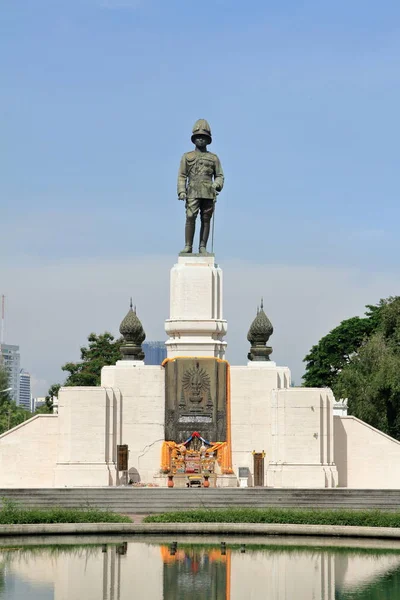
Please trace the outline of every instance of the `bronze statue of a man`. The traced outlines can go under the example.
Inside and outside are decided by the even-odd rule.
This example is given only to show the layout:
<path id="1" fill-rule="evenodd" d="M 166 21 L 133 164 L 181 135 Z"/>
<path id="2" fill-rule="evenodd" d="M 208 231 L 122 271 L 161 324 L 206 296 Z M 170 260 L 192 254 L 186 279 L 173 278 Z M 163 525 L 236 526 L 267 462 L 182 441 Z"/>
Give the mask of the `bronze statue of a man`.
<path id="1" fill-rule="evenodd" d="M 182 253 L 192 253 L 193 241 L 195 230 L 195 224 L 197 216 L 200 210 L 201 225 L 199 244 L 199 252 L 207 255 L 207 243 L 210 231 L 210 224 L 214 209 L 217 194 L 222 190 L 224 182 L 223 170 L 217 156 L 207 150 L 207 145 L 211 144 L 212 139 L 210 126 L 206 120 L 198 119 L 193 127 L 191 139 L 195 146 L 195 150 L 185 153 L 181 160 L 178 176 L 178 183 L 177 188 L 179 200 L 186 200 L 185 247 Z"/>

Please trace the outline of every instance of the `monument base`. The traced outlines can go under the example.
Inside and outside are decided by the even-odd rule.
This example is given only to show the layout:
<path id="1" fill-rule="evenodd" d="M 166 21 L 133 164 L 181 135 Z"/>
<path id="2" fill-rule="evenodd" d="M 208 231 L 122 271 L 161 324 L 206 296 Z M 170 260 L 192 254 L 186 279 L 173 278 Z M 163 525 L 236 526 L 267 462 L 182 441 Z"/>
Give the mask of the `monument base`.
<path id="1" fill-rule="evenodd" d="M 223 474 L 211 474 L 208 478 L 209 484 L 208 488 L 227 488 L 238 487 L 238 480 L 235 474 L 231 474 L 227 475 Z M 188 488 L 189 479 L 190 477 L 195 487 L 204 487 L 204 476 L 201 474 L 190 474 L 180 473 L 173 476 L 173 487 L 179 489 Z M 157 487 L 168 487 L 168 475 L 158 475 L 154 477 L 154 482 Z M 200 486 L 197 486 L 196 480 L 200 482 Z"/>
<path id="2" fill-rule="evenodd" d="M 333 488 L 338 486 L 338 473 L 335 465 L 280 464 L 275 463 L 270 463 L 267 468 L 266 473 L 266 483 L 267 487 L 278 488 Z"/>
<path id="3" fill-rule="evenodd" d="M 205 255 L 183 254 L 178 257 L 178 261 L 171 270 L 170 283 L 170 317 L 165 323 L 165 330 L 169 337 L 166 343 L 168 359 L 187 356 L 224 358 L 226 345 L 223 339 L 227 331 L 227 323 L 222 316 L 222 270 L 215 263 L 214 255 Z"/>
<path id="4" fill-rule="evenodd" d="M 217 476 L 216 487 L 221 488 L 227 488 L 238 487 L 238 479 L 236 475 L 234 474 L 218 474 Z"/>
<path id="5" fill-rule="evenodd" d="M 57 463 L 55 470 L 55 487 L 106 487 L 116 485 L 117 481 L 117 472 L 115 463 L 87 463 L 83 464 L 79 463 Z"/>

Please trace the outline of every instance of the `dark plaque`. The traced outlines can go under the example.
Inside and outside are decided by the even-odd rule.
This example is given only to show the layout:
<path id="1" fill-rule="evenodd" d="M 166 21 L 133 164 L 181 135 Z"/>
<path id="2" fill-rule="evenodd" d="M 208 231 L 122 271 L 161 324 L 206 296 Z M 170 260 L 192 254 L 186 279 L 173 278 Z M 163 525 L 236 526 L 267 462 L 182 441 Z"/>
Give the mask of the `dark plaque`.
<path id="1" fill-rule="evenodd" d="M 117 445 L 117 470 L 120 471 L 128 471 L 128 445 Z"/>
<path id="2" fill-rule="evenodd" d="M 226 417 L 227 363 L 211 358 L 178 358 L 165 364 L 165 391 L 166 395 L 165 410 L 165 439 L 179 443 L 184 441 L 195 431 L 199 432 L 202 437 L 211 442 L 226 441 Z"/>

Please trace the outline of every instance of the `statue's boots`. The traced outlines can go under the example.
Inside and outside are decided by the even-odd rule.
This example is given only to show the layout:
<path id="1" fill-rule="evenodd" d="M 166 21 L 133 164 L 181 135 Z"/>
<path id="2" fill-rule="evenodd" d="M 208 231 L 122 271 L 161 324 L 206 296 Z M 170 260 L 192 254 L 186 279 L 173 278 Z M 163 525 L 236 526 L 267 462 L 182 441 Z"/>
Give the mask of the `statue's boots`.
<path id="1" fill-rule="evenodd" d="M 203 219 L 201 223 L 200 237 L 199 252 L 201 254 L 208 254 L 206 248 L 209 236 L 210 230 L 210 220 L 207 219 Z"/>
<path id="2" fill-rule="evenodd" d="M 185 246 L 183 250 L 181 251 L 184 253 L 192 253 L 193 241 L 195 230 L 195 220 L 192 218 L 188 218 L 187 216 L 186 220 L 185 231 Z"/>

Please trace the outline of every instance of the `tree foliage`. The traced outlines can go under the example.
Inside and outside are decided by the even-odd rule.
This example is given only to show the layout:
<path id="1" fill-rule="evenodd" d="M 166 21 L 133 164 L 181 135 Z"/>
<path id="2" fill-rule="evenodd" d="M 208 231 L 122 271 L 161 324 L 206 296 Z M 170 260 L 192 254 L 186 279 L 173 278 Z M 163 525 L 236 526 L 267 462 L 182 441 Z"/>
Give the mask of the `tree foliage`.
<path id="1" fill-rule="evenodd" d="M 306 367 L 303 383 L 306 387 L 334 387 L 337 376 L 357 352 L 365 340 L 369 338 L 377 329 L 381 323 L 382 311 L 389 304 L 394 302 L 397 298 L 389 298 L 381 301 L 376 305 L 367 305 L 365 317 L 353 317 L 343 321 L 315 345 L 311 349 L 309 353 L 304 359 Z"/>
<path id="2" fill-rule="evenodd" d="M 80 351 L 81 355 L 81 361 L 75 363 L 69 362 L 62 366 L 62 370 L 69 373 L 63 385 L 64 386 L 100 386 L 101 370 L 104 366 L 113 365 L 122 358 L 120 349 L 122 344 L 122 338 L 116 340 L 109 331 L 99 335 L 92 333 L 88 336 L 88 346 L 81 347 Z M 60 384 L 55 384 L 50 387 L 46 400 L 46 405 L 50 411 L 53 403 L 53 397 L 58 395 Z"/>
<path id="3" fill-rule="evenodd" d="M 45 404 L 41 407 L 36 410 L 36 414 L 41 414 L 52 413 L 53 409 L 53 403 L 54 397 L 58 397 L 58 393 L 61 386 L 60 384 L 53 384 L 49 389 L 47 394 L 45 398 Z"/>
<path id="4" fill-rule="evenodd" d="M 344 321 L 337 327 L 324 337 L 320 341 L 317 345 L 313 346 L 309 354 L 305 357 L 306 369 L 303 379 L 305 387 L 333 387 L 337 375 L 349 361 L 353 353 L 357 351 L 366 336 L 371 333 L 371 325 L 367 318 L 354 317 Z"/>
<path id="5" fill-rule="evenodd" d="M 8 375 L 4 368 L 0 365 L 0 434 L 18 425 L 32 416 L 30 412 L 17 405 L 8 392 L 1 392 L 1 390 L 7 389 L 9 386 Z"/>
<path id="6" fill-rule="evenodd" d="M 374 334 L 368 339 L 364 341 L 356 355 L 352 357 L 348 365 L 338 375 L 335 385 L 335 391 L 338 396 L 348 398 L 349 413 L 363 420 L 393 437 L 400 440 L 400 297 L 383 308 L 380 318 L 380 322 Z"/>
<path id="7" fill-rule="evenodd" d="M 2 392 L 2 390 L 4 390 L 8 389 L 9 385 L 9 380 L 8 375 L 4 367 L 0 364 L 0 401 L 1 399 L 4 401 L 9 398 L 9 392 Z"/>
<path id="8" fill-rule="evenodd" d="M 374 306 L 368 306 L 365 318 L 355 317 L 344 321 L 314 346 L 306 357 L 307 368 L 303 383 L 308 386 L 326 386 L 332 388 L 336 397 L 348 398 L 348 412 L 400 441 L 400 297 L 391 297 Z"/>
<path id="9" fill-rule="evenodd" d="M 100 386 L 101 370 L 103 366 L 112 365 L 121 359 L 121 355 L 120 348 L 122 343 L 122 339 L 115 340 L 111 333 L 107 332 L 99 335 L 92 333 L 88 336 L 88 347 L 81 347 L 81 361 L 77 363 L 66 363 L 62 368 L 63 371 L 70 372 L 63 386 Z"/>

